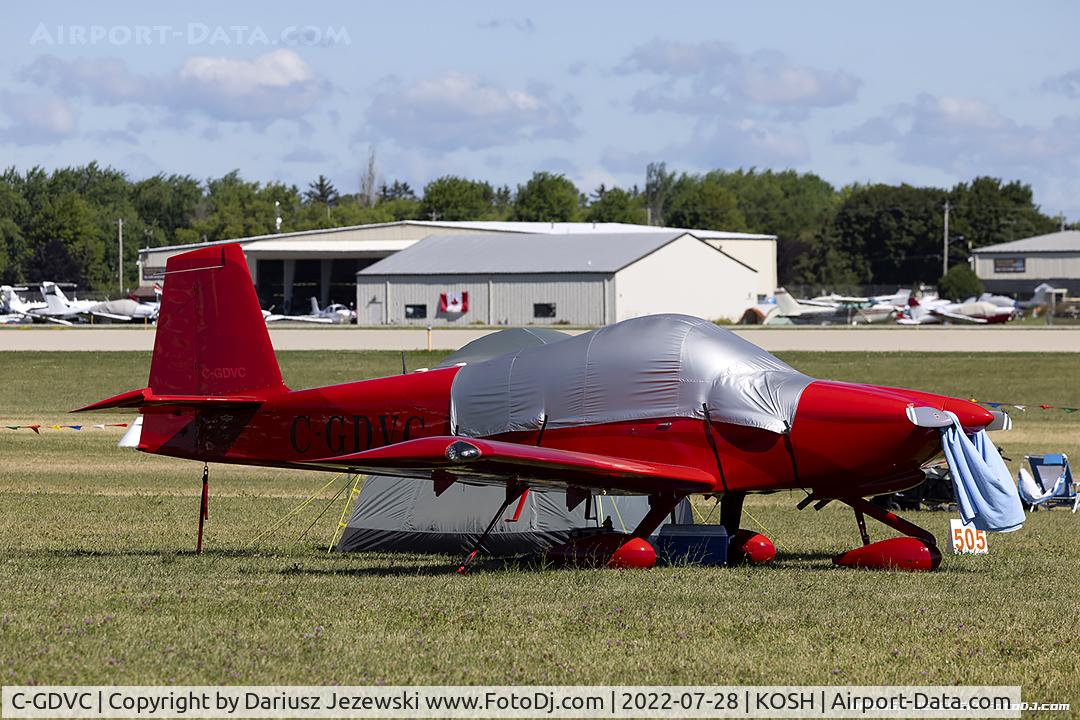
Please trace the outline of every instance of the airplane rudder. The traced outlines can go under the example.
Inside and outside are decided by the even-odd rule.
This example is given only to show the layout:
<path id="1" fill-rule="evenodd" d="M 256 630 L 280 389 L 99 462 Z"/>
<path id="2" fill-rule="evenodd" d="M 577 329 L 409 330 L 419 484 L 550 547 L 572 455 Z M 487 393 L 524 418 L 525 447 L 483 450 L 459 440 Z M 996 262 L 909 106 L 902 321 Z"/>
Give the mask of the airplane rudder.
<path id="1" fill-rule="evenodd" d="M 197 249 L 171 258 L 167 263 L 151 370 L 150 387 L 158 394 L 192 394 L 218 396 L 265 390 L 283 390 L 281 375 L 243 251 L 236 243 Z"/>

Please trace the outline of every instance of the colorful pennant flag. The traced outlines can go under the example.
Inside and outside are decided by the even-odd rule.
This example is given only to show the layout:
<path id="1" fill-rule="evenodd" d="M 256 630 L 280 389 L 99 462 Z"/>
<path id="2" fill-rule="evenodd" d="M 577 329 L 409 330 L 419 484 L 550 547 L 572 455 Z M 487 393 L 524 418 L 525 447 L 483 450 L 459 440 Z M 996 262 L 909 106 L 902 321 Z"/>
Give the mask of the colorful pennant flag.
<path id="1" fill-rule="evenodd" d="M 88 426 L 80 425 L 70 425 L 52 424 L 48 425 L 35 424 L 31 425 L 8 425 L 3 427 L 7 429 L 16 431 L 24 429 L 28 429 L 40 435 L 42 428 L 59 431 L 66 429 L 77 431 L 81 431 Z M 90 427 L 97 430 L 103 430 L 107 427 L 113 427 L 126 428 L 130 425 L 127 423 L 112 423 L 108 424 L 96 424 Z"/>

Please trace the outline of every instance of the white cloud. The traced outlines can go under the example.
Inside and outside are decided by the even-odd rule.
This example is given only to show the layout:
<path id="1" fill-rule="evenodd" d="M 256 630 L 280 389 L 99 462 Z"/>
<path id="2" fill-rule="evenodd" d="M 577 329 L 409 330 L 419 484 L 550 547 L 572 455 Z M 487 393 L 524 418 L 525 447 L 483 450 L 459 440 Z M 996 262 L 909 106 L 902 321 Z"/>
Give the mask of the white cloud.
<path id="1" fill-rule="evenodd" d="M 21 71 L 20 79 L 73 96 L 83 96 L 100 105 L 131 104 L 168 109 L 179 115 L 201 113 L 211 119 L 263 123 L 280 118 L 296 118 L 310 110 L 326 90 L 326 85 L 306 62 L 292 49 L 278 49 L 250 59 L 198 56 L 189 58 L 176 70 L 162 76 L 140 75 L 133 72 L 124 61 L 116 59 L 65 60 L 51 56 L 41 56 Z"/>
<path id="2" fill-rule="evenodd" d="M 536 86 L 525 89 L 507 89 L 473 76 L 455 72 L 447 73 L 403 86 L 395 80 L 386 81 L 382 90 L 375 96 L 367 113 L 367 131 L 380 139 L 391 139 L 404 146 L 419 146 L 446 151 L 465 149 L 475 150 L 540 138 L 570 138 L 578 133 L 573 121 L 578 106 L 568 97 L 555 99 L 546 87 Z"/>
<path id="3" fill-rule="evenodd" d="M 1002 114 L 990 104 L 976 98 L 920 94 L 912 102 L 892 107 L 852 129 L 837 134 L 833 139 L 840 143 L 870 144 L 891 147 L 897 158 L 910 164 L 942 170 L 961 178 L 985 174 L 1007 177 L 1019 177 L 1045 183 L 1055 178 L 1074 177 L 1077 170 L 1077 154 L 1080 150 L 1080 116 L 1063 116 L 1052 119 L 1045 125 L 1021 124 Z"/>
<path id="4" fill-rule="evenodd" d="M 65 99 L 51 94 L 31 94 L 0 92 L 0 114 L 8 119 L 8 124 L 0 128 L 0 140 L 28 145 L 56 143 L 65 139 L 74 134 L 77 125 L 76 116 L 72 108 Z"/>
<path id="5" fill-rule="evenodd" d="M 795 64 L 785 54 L 775 51 L 759 51 L 744 55 L 721 41 L 690 43 L 655 39 L 634 49 L 617 67 L 618 73 L 660 76 L 661 81 L 637 93 L 632 100 L 633 107 L 642 112 L 670 110 L 707 116 L 722 111 L 749 114 L 771 113 L 788 117 L 801 118 L 812 109 L 838 106 L 854 101 L 862 81 L 844 71 L 832 71 Z"/>
<path id="6" fill-rule="evenodd" d="M 757 167 L 788 168 L 805 163 L 810 159 L 810 152 L 805 138 L 800 131 L 791 129 L 775 123 L 750 118 L 709 120 L 698 125 L 689 142 L 671 147 L 664 155 L 679 159 L 701 169 L 721 167 Z"/>
<path id="7" fill-rule="evenodd" d="M 665 161 L 672 167 L 693 171 L 705 171 L 718 168 L 752 167 L 786 169 L 805 164 L 810 158 L 810 150 L 802 132 L 770 121 L 750 118 L 720 118 L 699 121 L 684 141 L 675 142 L 654 151 L 641 151 L 610 147 L 606 148 L 601 155 L 601 164 L 606 170 L 624 177 L 643 178 L 647 164 L 656 161 Z"/>

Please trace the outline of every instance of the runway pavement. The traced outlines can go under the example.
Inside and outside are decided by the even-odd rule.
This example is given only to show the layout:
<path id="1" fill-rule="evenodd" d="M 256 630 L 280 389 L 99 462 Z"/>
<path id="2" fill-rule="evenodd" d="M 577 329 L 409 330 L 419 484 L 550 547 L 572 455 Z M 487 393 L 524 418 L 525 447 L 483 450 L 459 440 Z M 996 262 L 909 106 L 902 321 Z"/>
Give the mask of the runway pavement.
<path id="1" fill-rule="evenodd" d="M 986 327 L 925 326 L 921 327 L 769 328 L 736 327 L 734 332 L 770 351 L 977 352 L 1080 352 L 1080 326 L 1066 327 L 995 326 Z M 154 328 L 124 327 L 65 328 L 57 327 L 0 327 L 0 351 L 149 351 L 153 349 Z M 424 329 L 318 328 L 280 328 L 271 328 L 272 341 L 277 350 L 421 350 L 428 348 L 428 332 Z M 465 329 L 436 329 L 431 332 L 431 347 L 435 349 L 454 349 L 500 328 L 469 328 Z"/>

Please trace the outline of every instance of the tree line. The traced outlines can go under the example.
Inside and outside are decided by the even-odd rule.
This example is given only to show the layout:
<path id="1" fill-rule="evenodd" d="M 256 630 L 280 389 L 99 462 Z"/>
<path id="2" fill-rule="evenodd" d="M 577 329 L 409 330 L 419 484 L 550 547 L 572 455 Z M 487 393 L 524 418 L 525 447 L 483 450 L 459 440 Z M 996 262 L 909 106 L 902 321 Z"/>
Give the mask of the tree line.
<path id="1" fill-rule="evenodd" d="M 747 169 L 696 174 L 669 170 L 664 163 L 649 164 L 641 187 L 596 187 L 586 193 L 563 175 L 540 171 L 515 188 L 457 176 L 439 177 L 417 191 L 406 181 L 376 182 L 373 161 L 356 194 L 341 194 L 330 180 L 321 175 L 302 190 L 297 185 L 246 180 L 237 171 L 203 181 L 187 175 L 161 175 L 135 180 L 118 170 L 95 163 L 49 171 L 37 167 L 21 172 L 11 167 L 0 176 L 0 280 L 9 285 L 53 279 L 96 290 L 117 287 L 117 220 L 123 218 L 125 285 L 135 285 L 138 248 L 212 241 L 263 234 L 415 219 L 456 221 L 485 220 L 619 222 L 772 234 L 778 235 L 779 282 L 834 290 L 868 284 L 936 283 L 942 273 L 943 207 L 950 203 L 950 265 L 963 263 L 972 248 L 1056 231 L 1060 221 L 1040 211 L 1028 184 L 984 176 L 946 188 L 859 183 L 838 188 L 812 173 Z"/>

